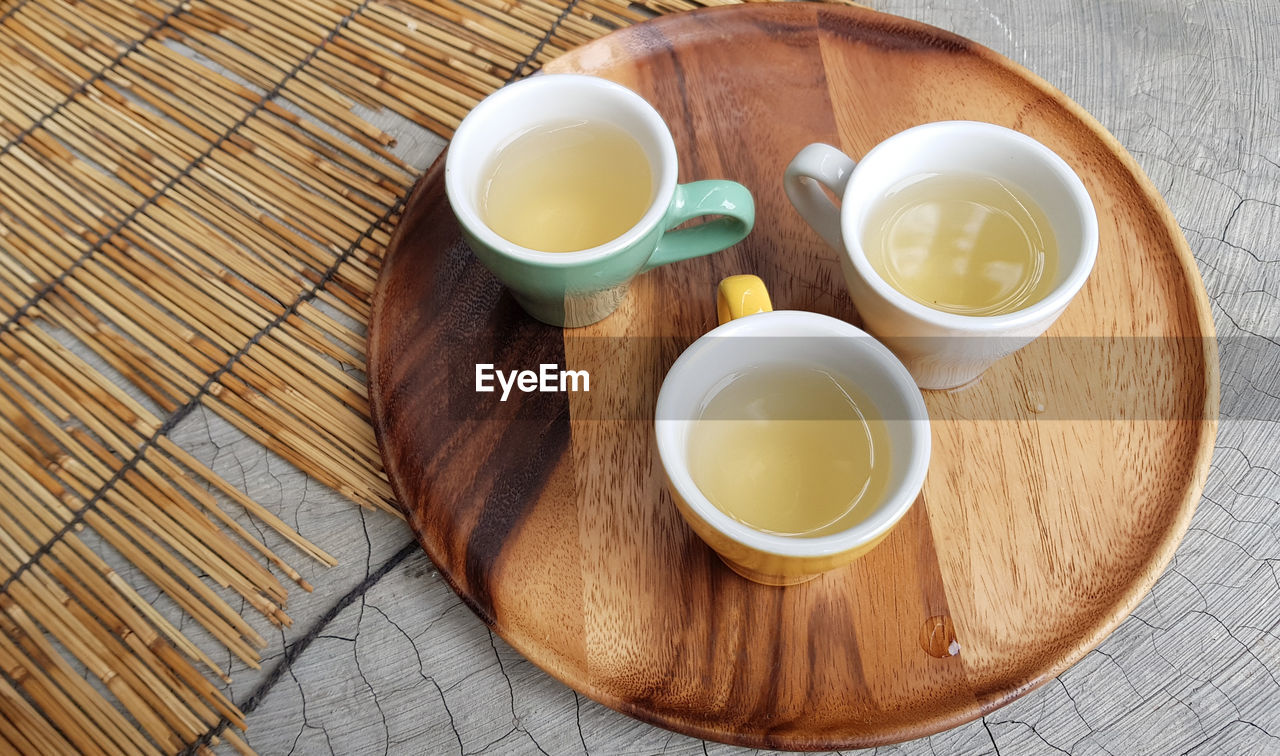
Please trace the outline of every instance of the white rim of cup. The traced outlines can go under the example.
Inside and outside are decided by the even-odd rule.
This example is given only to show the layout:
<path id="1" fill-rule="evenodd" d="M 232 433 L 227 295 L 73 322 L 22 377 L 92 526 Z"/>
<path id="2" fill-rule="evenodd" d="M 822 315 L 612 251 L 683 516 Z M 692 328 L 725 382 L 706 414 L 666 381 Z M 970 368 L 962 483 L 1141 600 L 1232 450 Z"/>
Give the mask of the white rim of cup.
<path id="1" fill-rule="evenodd" d="M 634 243 L 654 228 L 665 216 L 675 188 L 677 172 L 677 155 L 673 139 L 665 122 L 653 106 L 636 92 L 609 80 L 584 74 L 550 74 L 540 73 L 505 86 L 486 97 L 464 117 L 451 140 L 445 166 L 446 192 L 452 207 L 462 223 L 483 243 L 511 257 L 548 266 L 574 266 L 605 258 Z M 498 116 L 511 99 L 527 95 L 526 89 L 575 88 L 581 92 L 608 92 L 630 102 L 642 126 L 653 135 L 658 146 L 660 165 L 655 166 L 657 175 L 654 198 L 642 218 L 623 234 L 601 245 L 572 252 L 545 252 L 518 245 L 497 234 L 481 219 L 476 208 L 476 198 L 469 195 L 461 174 L 487 169 L 488 163 L 477 167 L 468 165 L 465 170 L 453 164 L 455 154 L 473 149 L 471 143 L 474 124 Z M 499 145 L 485 148 L 489 158 L 513 139 L 527 130 L 515 129 Z M 562 113 L 564 118 L 573 118 L 573 113 Z"/>
<path id="2" fill-rule="evenodd" d="M 859 234 L 852 230 L 855 214 L 870 209 L 842 199 L 840 222 L 846 253 L 863 278 L 876 292 L 898 308 L 919 319 L 947 329 L 983 332 L 1002 331 L 1026 325 L 1064 308 L 1084 285 L 1095 264 L 1098 245 L 1098 222 L 1092 200 L 1079 177 L 1061 157 L 1040 142 L 1020 132 L 987 122 L 957 120 L 926 123 L 904 130 L 879 143 L 855 164 L 844 194 L 848 197 L 858 179 L 860 169 L 872 156 L 897 149 L 907 137 L 931 136 L 930 132 L 952 130 L 959 126 L 975 129 L 1022 143 L 1040 156 L 1047 167 L 1067 189 L 1083 222 L 1081 249 L 1068 275 L 1042 299 L 1024 308 L 1000 315 L 988 316 L 963 315 L 929 308 L 897 290 L 877 273 L 867 259 Z"/>
<path id="3" fill-rule="evenodd" d="M 783 310 L 757 314 L 732 320 L 710 331 L 684 351 L 669 370 L 658 395 L 655 417 L 657 446 L 661 462 L 671 483 L 693 511 L 714 529 L 735 541 L 756 550 L 784 557 L 819 557 L 844 552 L 872 541 L 891 529 L 909 509 L 918 497 L 926 477 L 931 451 L 931 430 L 923 397 L 907 369 L 889 349 L 866 332 L 838 319 L 812 312 Z M 911 454 L 901 485 L 889 493 L 873 514 L 849 528 L 829 535 L 812 537 L 776 535 L 757 530 L 727 515 L 708 500 L 689 475 L 687 459 L 663 443 L 664 429 L 667 436 L 695 419 L 661 419 L 671 415 L 669 405 L 675 402 L 672 378 L 677 379 L 698 353 L 715 342 L 702 339 L 728 337 L 744 337 L 759 329 L 761 322 L 754 318 L 769 318 L 775 325 L 781 319 L 788 319 L 807 336 L 861 338 L 878 366 L 894 378 L 893 384 L 903 389 L 904 401 L 913 415 L 906 420 L 911 438 Z M 681 452 L 687 452 L 687 444 L 681 444 Z"/>

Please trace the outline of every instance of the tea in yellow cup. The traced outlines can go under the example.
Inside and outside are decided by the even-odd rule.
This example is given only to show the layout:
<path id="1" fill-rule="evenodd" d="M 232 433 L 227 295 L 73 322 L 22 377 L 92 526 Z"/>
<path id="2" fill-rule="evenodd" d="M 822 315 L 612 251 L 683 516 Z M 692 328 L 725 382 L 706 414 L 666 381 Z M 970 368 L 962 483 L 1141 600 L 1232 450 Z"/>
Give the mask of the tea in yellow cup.
<path id="1" fill-rule="evenodd" d="M 717 308 L 722 324 L 690 345 L 668 372 L 658 396 L 656 416 L 657 447 L 673 498 L 686 522 L 734 571 L 753 581 L 773 585 L 797 584 L 843 564 L 872 549 L 907 511 L 922 487 L 930 453 L 930 432 L 923 398 L 909 372 L 887 348 L 858 328 L 832 317 L 806 312 L 773 310 L 763 283 L 756 276 L 735 276 L 720 282 Z"/>

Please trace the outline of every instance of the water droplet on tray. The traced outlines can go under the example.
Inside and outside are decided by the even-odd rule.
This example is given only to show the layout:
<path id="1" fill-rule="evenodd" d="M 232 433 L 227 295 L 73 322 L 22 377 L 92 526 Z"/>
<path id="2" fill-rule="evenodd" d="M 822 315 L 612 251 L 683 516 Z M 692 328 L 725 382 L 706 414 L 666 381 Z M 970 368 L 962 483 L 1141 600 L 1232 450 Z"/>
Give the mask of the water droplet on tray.
<path id="1" fill-rule="evenodd" d="M 922 625 L 919 639 L 922 649 L 927 653 L 937 658 L 945 658 L 955 656 L 960 653 L 960 645 L 956 637 L 953 623 L 949 615 L 938 615 L 928 618 Z"/>

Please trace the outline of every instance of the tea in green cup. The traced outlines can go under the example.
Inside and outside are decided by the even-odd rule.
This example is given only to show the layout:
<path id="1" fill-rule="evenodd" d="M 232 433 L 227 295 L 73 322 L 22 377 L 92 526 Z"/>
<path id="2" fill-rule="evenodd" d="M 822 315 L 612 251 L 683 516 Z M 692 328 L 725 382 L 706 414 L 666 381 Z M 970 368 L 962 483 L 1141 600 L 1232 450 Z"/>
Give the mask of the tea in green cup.
<path id="1" fill-rule="evenodd" d="M 539 74 L 498 90 L 475 107 L 460 124 L 446 157 L 446 191 L 464 237 L 480 261 L 509 289 L 518 303 L 537 320 L 563 327 L 584 326 L 605 318 L 619 305 L 633 276 L 661 265 L 717 252 L 743 240 L 754 223 L 754 203 L 747 189 L 734 181 L 716 180 L 677 184 L 678 164 L 673 137 L 657 111 L 636 93 L 606 79 L 576 74 Z M 719 216 L 689 229 L 672 230 L 702 216 Z"/>

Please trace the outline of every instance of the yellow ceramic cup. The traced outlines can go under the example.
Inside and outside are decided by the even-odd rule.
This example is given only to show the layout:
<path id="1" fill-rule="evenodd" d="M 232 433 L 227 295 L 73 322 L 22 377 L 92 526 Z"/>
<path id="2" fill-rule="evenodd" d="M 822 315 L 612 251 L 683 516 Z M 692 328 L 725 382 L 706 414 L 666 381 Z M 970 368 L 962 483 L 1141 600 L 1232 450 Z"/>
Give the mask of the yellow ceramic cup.
<path id="1" fill-rule="evenodd" d="M 872 549 L 906 513 L 919 494 L 927 469 L 931 445 L 927 412 L 920 392 L 907 369 L 887 348 L 861 330 L 840 320 L 811 312 L 774 311 L 762 280 L 754 276 L 735 276 L 721 281 L 716 300 L 721 325 L 697 340 L 673 364 L 658 395 L 655 424 L 658 451 L 674 502 L 688 525 L 737 573 L 758 583 L 788 585 L 803 582 L 849 562 Z M 881 500 L 867 518 L 843 531 L 820 536 L 784 536 L 757 530 L 720 511 L 699 490 L 688 472 L 688 433 L 707 402 L 731 377 L 757 367 L 781 364 L 814 367 L 839 375 L 860 388 L 876 406 L 888 429 L 891 465 L 889 483 Z"/>

